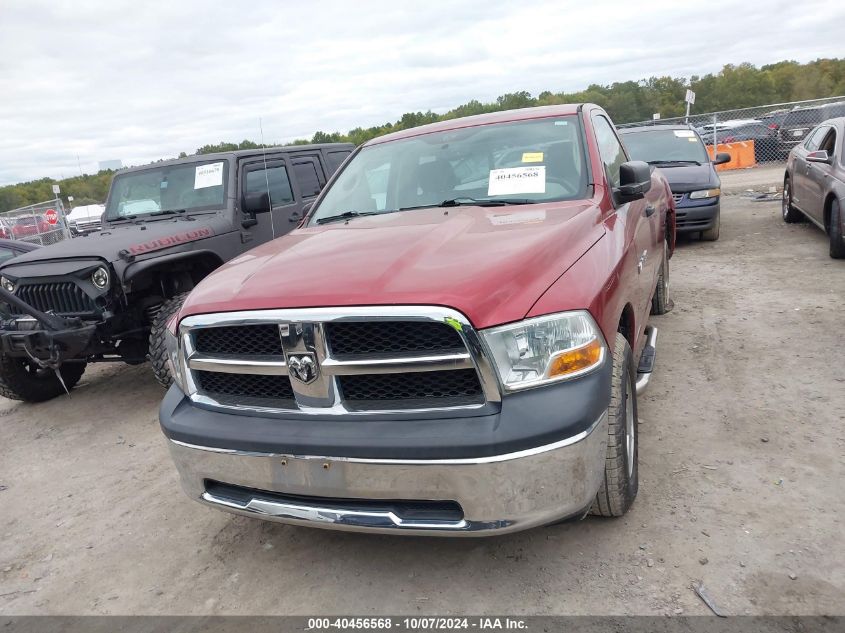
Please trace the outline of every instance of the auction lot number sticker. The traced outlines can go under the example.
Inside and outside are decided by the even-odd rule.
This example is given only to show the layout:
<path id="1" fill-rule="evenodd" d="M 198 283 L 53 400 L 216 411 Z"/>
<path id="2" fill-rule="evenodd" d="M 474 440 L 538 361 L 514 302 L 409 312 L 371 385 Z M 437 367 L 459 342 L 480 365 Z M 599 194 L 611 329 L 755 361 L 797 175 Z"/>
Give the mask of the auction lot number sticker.
<path id="1" fill-rule="evenodd" d="M 518 631 L 527 629 L 527 624 L 524 619 L 507 617 L 457 617 L 418 616 L 414 617 L 362 617 L 308 618 L 306 631 L 353 630 L 393 630 L 401 633 L 406 631 L 473 630 L 483 631 L 494 630 L 509 630 Z"/>

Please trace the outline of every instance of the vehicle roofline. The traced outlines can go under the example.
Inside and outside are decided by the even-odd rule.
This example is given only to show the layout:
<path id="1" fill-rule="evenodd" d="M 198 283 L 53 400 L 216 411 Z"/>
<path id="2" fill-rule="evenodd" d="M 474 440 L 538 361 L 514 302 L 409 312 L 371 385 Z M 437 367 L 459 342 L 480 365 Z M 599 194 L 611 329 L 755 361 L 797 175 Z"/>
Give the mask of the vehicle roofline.
<path id="1" fill-rule="evenodd" d="M 361 147 L 367 147 L 397 140 L 439 132 L 443 132 L 500 123 L 505 123 L 561 116 L 578 116 L 583 108 L 594 104 L 578 103 L 547 106 L 540 106 L 493 112 L 446 120 L 394 132 L 374 138 L 364 143 Z"/>

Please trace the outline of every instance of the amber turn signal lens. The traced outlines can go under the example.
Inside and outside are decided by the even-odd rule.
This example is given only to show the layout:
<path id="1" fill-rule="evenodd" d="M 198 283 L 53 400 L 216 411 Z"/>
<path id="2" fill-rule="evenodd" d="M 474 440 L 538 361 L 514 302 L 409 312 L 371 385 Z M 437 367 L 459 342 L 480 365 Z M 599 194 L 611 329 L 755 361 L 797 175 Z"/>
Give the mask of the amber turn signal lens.
<path id="1" fill-rule="evenodd" d="M 548 377 L 562 376 L 584 370 L 594 366 L 601 361 L 603 346 L 599 339 L 595 338 L 585 345 L 560 353 L 549 362 Z"/>

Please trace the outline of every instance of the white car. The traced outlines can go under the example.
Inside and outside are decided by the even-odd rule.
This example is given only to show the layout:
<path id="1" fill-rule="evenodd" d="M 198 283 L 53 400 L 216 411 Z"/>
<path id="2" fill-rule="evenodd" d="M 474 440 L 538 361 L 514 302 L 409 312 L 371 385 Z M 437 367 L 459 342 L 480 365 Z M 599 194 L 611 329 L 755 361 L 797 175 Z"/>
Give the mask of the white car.
<path id="1" fill-rule="evenodd" d="M 101 218 L 105 210 L 105 206 L 100 204 L 93 204 L 91 205 L 84 205 L 75 207 L 67 216 L 68 225 L 73 235 L 81 235 L 100 230 L 101 226 Z"/>

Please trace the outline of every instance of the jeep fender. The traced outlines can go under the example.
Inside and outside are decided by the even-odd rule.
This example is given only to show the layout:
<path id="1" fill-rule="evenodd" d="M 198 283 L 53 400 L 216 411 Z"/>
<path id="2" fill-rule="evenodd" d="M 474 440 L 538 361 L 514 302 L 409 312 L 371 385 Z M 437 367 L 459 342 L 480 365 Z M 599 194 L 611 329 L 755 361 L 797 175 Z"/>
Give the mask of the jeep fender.
<path id="1" fill-rule="evenodd" d="M 189 269 L 192 273 L 196 271 L 195 282 L 199 280 L 221 265 L 223 261 L 219 255 L 213 251 L 204 249 L 167 254 L 141 261 L 130 263 L 125 269 L 122 282 L 125 291 L 129 290 L 133 283 L 159 272 L 163 269 Z"/>

